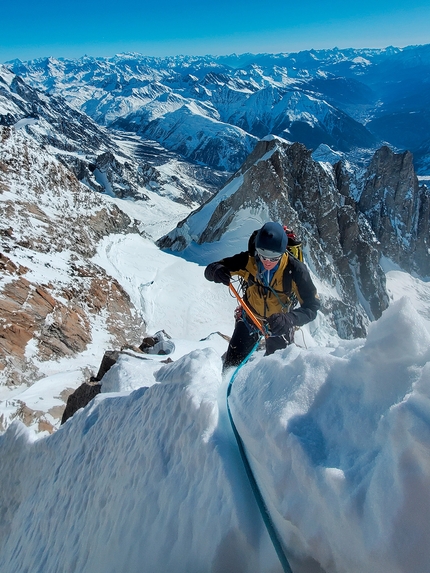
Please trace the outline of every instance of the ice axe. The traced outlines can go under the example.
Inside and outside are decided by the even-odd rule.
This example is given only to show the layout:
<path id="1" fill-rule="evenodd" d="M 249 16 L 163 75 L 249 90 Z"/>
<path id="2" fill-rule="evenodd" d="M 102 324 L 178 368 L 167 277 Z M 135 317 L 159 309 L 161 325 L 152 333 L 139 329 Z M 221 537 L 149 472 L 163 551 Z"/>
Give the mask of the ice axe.
<path id="1" fill-rule="evenodd" d="M 229 288 L 236 298 L 248 316 L 249 318 L 260 331 L 265 338 L 268 338 L 268 334 L 265 330 L 262 324 L 239 294 L 233 285 L 229 282 Z"/>

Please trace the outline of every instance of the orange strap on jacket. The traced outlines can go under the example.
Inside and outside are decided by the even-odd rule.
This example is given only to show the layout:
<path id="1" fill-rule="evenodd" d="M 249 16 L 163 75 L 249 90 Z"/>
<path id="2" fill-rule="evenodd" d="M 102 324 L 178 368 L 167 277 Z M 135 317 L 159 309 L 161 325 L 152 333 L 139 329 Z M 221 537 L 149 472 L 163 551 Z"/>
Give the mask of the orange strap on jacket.
<path id="1" fill-rule="evenodd" d="M 231 291 L 237 299 L 239 303 L 245 311 L 250 319 L 254 324 L 261 332 L 266 339 L 269 335 L 265 330 L 262 324 L 254 314 L 250 308 L 240 296 L 234 286 L 229 282 L 229 287 Z"/>

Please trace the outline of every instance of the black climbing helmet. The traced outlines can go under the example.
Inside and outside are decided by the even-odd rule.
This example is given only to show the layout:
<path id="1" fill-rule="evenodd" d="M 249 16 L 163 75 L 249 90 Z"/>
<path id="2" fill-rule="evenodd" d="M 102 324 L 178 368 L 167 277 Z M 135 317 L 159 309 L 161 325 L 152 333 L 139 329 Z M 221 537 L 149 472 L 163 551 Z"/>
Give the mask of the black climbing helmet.
<path id="1" fill-rule="evenodd" d="M 288 238 L 283 226 L 275 222 L 267 222 L 258 232 L 255 239 L 255 247 L 258 254 L 264 258 L 273 258 L 280 257 L 286 250 L 288 242 Z"/>

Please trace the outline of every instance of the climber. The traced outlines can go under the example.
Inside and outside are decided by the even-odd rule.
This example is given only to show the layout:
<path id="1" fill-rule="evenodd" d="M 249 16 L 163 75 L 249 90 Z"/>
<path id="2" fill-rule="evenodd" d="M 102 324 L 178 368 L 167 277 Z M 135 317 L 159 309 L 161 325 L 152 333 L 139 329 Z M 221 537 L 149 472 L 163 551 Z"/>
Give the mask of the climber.
<path id="1" fill-rule="evenodd" d="M 295 329 L 315 319 L 320 305 L 316 289 L 306 266 L 287 251 L 288 238 L 283 226 L 275 222 L 269 222 L 251 236 L 248 246 L 248 250 L 209 264 L 205 270 L 205 279 L 229 286 L 232 276 L 241 277 L 243 284 L 243 299 L 268 330 L 266 341 L 266 356 L 293 343 Z M 224 369 L 239 365 L 252 349 L 260 337 L 260 333 L 241 308 L 236 313 L 236 324 L 224 360 Z M 294 300 L 299 302 L 300 306 L 295 308 Z"/>

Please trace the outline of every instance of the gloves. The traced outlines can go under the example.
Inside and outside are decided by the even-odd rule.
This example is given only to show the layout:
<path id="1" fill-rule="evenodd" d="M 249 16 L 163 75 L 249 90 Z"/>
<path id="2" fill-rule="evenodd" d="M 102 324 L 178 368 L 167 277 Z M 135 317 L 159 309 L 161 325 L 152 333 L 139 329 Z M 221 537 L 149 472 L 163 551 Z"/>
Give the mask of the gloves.
<path id="1" fill-rule="evenodd" d="M 286 335 L 289 337 L 294 327 L 294 323 L 292 318 L 289 313 L 276 313 L 267 318 L 270 329 L 271 334 L 275 336 L 278 335 Z"/>
<path id="2" fill-rule="evenodd" d="M 231 276 L 229 271 L 226 266 L 220 265 L 219 266 L 215 271 L 214 276 L 214 282 L 219 283 L 221 283 L 227 286 L 230 284 Z"/>
<path id="3" fill-rule="evenodd" d="M 205 275 L 208 280 L 212 280 L 216 283 L 221 283 L 227 286 L 230 284 L 231 276 L 229 270 L 223 264 L 219 263 L 212 263 L 206 268 Z"/>

